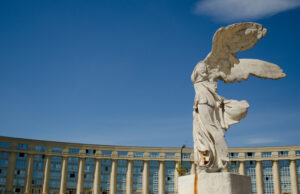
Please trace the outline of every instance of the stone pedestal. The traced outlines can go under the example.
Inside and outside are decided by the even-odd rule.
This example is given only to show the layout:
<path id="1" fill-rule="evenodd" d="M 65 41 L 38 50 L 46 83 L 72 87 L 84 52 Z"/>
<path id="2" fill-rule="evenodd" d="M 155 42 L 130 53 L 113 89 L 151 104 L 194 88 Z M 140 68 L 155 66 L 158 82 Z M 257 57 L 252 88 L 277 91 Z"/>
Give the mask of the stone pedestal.
<path id="1" fill-rule="evenodd" d="M 242 175 L 232 174 L 228 172 L 224 172 L 220 173 L 203 173 L 190 175 L 179 177 L 178 190 L 178 194 L 252 194 L 251 181 L 249 176 Z"/>

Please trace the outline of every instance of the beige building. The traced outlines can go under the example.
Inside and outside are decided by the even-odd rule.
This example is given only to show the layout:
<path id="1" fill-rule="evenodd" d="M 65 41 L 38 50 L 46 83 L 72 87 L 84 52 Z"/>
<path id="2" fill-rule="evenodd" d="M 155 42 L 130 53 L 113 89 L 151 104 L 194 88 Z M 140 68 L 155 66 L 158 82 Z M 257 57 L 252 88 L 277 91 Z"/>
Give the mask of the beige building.
<path id="1" fill-rule="evenodd" d="M 68 143 L 49 141 L 43 141 L 26 139 L 5 137 L 0 137 L 0 193 L 47 193 L 52 194 L 57 193 L 62 194 L 69 193 L 122 194 L 137 194 L 141 193 L 146 194 L 169 194 L 177 193 L 178 176 L 177 168 L 182 157 L 182 165 L 187 171 L 187 173 L 195 173 L 195 166 L 193 163 L 193 153 L 191 148 L 183 148 L 181 156 L 181 148 L 136 147 L 99 145 Z M 300 186 L 300 146 L 285 146 L 281 147 L 229 148 L 230 166 L 230 172 L 248 175 L 251 177 L 253 193 L 264 194 L 276 193 L 274 194 L 288 193 L 297 194 Z"/>

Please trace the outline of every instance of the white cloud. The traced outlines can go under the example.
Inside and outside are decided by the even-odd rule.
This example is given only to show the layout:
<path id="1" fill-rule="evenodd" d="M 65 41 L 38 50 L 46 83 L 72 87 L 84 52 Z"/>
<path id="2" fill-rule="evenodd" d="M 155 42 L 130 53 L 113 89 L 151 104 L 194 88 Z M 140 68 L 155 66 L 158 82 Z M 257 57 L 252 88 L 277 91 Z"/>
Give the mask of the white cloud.
<path id="1" fill-rule="evenodd" d="M 280 12 L 295 8 L 300 6 L 300 0 L 201 0 L 196 3 L 195 12 L 197 14 L 199 14 L 211 16 L 215 19 L 222 21 L 228 21 L 246 20 L 257 19 L 276 14 Z"/>
<path id="2" fill-rule="evenodd" d="M 246 139 L 246 144 L 250 145 L 263 144 L 268 144 L 277 143 L 281 141 L 275 138 L 267 137 L 259 137 L 257 138 L 251 138 L 247 140 Z"/>

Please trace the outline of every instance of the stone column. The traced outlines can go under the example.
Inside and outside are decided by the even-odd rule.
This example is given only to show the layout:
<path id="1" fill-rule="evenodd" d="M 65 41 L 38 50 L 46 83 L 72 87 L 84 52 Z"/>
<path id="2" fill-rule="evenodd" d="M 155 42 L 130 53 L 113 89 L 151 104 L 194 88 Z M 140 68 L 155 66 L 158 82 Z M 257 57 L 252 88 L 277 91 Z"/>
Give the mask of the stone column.
<path id="1" fill-rule="evenodd" d="M 240 161 L 239 164 L 239 174 L 242 175 L 246 175 L 245 162 L 246 161 Z"/>
<path id="2" fill-rule="evenodd" d="M 143 166 L 143 194 L 148 194 L 149 192 L 149 161 L 144 161 Z"/>
<path id="3" fill-rule="evenodd" d="M 297 178 L 296 161 L 294 160 L 290 160 L 290 172 L 291 180 L 292 194 L 298 194 L 298 182 Z"/>
<path id="4" fill-rule="evenodd" d="M 94 177 L 93 190 L 93 194 L 100 194 L 100 188 L 101 172 L 101 159 L 95 159 L 95 168 Z"/>
<path id="5" fill-rule="evenodd" d="M 159 190 L 158 194 L 165 194 L 165 163 L 164 161 L 160 161 L 159 164 Z"/>
<path id="6" fill-rule="evenodd" d="M 49 190 L 49 183 L 50 177 L 51 161 L 51 156 L 47 156 L 45 157 L 44 170 L 43 184 L 42 189 L 42 194 L 48 194 Z"/>
<path id="7" fill-rule="evenodd" d="M 274 194 L 281 194 L 280 178 L 279 169 L 279 165 L 277 160 L 274 160 L 273 163 L 272 169 L 273 171 L 274 190 Z"/>
<path id="8" fill-rule="evenodd" d="M 127 174 L 126 181 L 126 194 L 132 194 L 133 192 L 133 162 L 132 160 L 128 160 Z"/>
<path id="9" fill-rule="evenodd" d="M 80 194 L 83 193 L 84 187 L 84 176 L 85 162 L 85 158 L 79 158 L 79 163 L 78 174 L 77 183 L 76 194 Z"/>
<path id="10" fill-rule="evenodd" d="M 191 174 L 195 174 L 196 172 L 196 166 L 194 162 L 192 160 L 191 165 L 190 175 Z"/>
<path id="11" fill-rule="evenodd" d="M 10 152 L 9 155 L 8 164 L 6 180 L 5 190 L 5 194 L 9 194 L 13 193 L 13 187 L 14 173 L 16 161 L 16 153 L 14 152 Z"/>
<path id="12" fill-rule="evenodd" d="M 177 170 L 179 166 L 179 162 L 176 162 L 175 166 L 174 179 L 175 194 L 179 193 L 178 192 L 178 182 L 179 174 Z"/>
<path id="13" fill-rule="evenodd" d="M 264 194 L 263 176 L 262 173 L 262 162 L 260 161 L 256 161 L 256 182 L 257 194 Z"/>
<path id="14" fill-rule="evenodd" d="M 29 154 L 27 155 L 26 168 L 25 183 L 25 187 L 24 194 L 28 194 L 32 193 L 32 176 L 33 168 L 34 156 L 31 154 Z"/>
<path id="15" fill-rule="evenodd" d="M 117 160 L 113 160 L 115 159 L 111 160 L 111 168 L 110 183 L 110 194 L 116 194 L 117 178 Z"/>
<path id="16" fill-rule="evenodd" d="M 67 177 L 68 165 L 68 157 L 63 157 L 62 160 L 61 176 L 60 188 L 60 192 L 58 193 L 62 194 L 65 194 L 66 192 Z"/>

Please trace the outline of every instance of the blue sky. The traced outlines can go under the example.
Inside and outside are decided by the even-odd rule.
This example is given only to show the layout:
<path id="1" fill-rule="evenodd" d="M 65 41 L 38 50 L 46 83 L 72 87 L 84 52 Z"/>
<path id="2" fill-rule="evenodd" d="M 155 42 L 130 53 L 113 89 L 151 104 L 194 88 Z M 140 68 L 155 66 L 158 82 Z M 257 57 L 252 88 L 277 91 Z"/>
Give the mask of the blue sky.
<path id="1" fill-rule="evenodd" d="M 262 59 L 279 65 L 288 76 L 284 79 L 275 81 L 252 78 L 240 84 L 219 84 L 219 94 L 229 99 L 248 100 L 250 107 L 247 117 L 226 132 L 226 139 L 230 147 L 255 146 L 300 145 L 300 101 L 299 60 L 300 30 L 299 23 L 300 15 L 300 0 L 265 0 L 263 4 L 258 0 L 199 0 L 176 1 L 172 0 L 119 0 L 25 1 L 5 0 L 0 3 L 0 135 L 7 136 L 48 140 L 111 145 L 157 146 L 178 147 L 185 143 L 192 148 L 192 107 L 194 95 L 193 85 L 189 77 L 196 63 L 207 55 L 211 48 L 211 40 L 214 33 L 218 28 L 235 22 L 252 21 L 263 24 L 270 32 L 255 47 L 248 51 L 238 54 L 239 57 Z"/>

